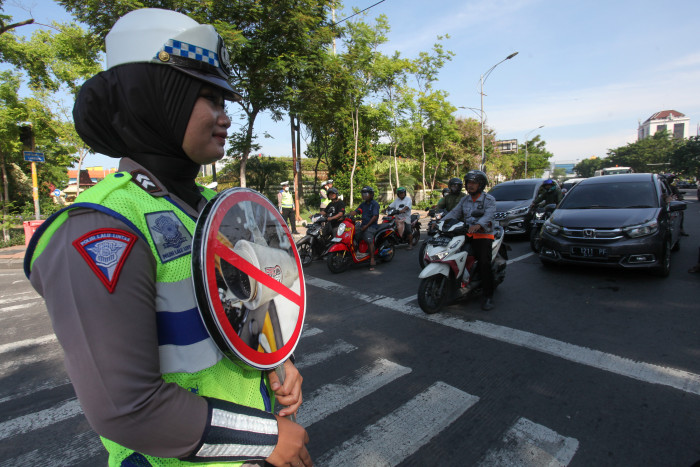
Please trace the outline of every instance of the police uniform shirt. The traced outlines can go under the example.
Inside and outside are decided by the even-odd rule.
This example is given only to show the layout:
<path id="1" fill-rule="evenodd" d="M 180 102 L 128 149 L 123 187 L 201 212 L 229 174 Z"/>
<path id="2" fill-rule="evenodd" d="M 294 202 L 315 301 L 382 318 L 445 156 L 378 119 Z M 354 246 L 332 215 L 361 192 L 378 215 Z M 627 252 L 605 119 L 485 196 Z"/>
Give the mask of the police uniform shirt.
<path id="1" fill-rule="evenodd" d="M 208 409 L 206 400 L 173 383 L 165 383 L 161 377 L 155 308 L 156 286 L 156 263 L 149 245 L 139 237 L 124 261 L 114 292 L 110 293 L 76 249 L 70 246 L 74 240 L 98 228 L 111 228 L 139 234 L 112 216 L 88 209 L 76 209 L 52 237 L 48 246 L 35 261 L 31 276 L 31 284 L 45 298 L 56 334 L 65 352 L 65 366 L 87 418 L 96 431 L 137 451 L 146 452 L 163 457 L 181 457 L 187 455 L 198 445 L 207 422 Z M 132 160 L 125 158 L 120 163 L 120 172 L 138 170 L 146 175 L 151 192 L 155 197 L 169 196 L 188 214 L 196 218 L 207 202 L 203 197 L 196 211 L 164 188 L 156 178 Z M 161 451 L 153 453 L 153 446 L 158 446 Z"/>
<path id="2" fill-rule="evenodd" d="M 453 219 L 462 220 L 468 225 L 478 224 L 482 226 L 485 233 L 492 233 L 494 216 L 496 211 L 496 201 L 493 196 L 482 192 L 475 201 L 470 194 L 461 199 L 458 205 L 445 216 L 442 220 Z"/>

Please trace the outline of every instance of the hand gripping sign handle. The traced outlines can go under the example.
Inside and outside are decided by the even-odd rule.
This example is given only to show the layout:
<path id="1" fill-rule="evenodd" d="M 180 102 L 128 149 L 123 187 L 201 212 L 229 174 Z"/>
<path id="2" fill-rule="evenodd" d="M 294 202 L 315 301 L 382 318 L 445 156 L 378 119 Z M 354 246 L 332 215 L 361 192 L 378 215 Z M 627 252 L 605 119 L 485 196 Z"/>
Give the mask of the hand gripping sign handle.
<path id="1" fill-rule="evenodd" d="M 284 384 L 286 377 L 286 372 L 284 368 L 284 362 L 278 366 L 274 369 L 277 376 L 279 380 L 280 385 Z M 269 354 L 271 351 L 271 347 L 270 349 L 269 343 L 262 333 L 260 340 L 260 344 Z M 292 421 L 296 423 L 296 415 L 293 413 L 285 417 Z"/>

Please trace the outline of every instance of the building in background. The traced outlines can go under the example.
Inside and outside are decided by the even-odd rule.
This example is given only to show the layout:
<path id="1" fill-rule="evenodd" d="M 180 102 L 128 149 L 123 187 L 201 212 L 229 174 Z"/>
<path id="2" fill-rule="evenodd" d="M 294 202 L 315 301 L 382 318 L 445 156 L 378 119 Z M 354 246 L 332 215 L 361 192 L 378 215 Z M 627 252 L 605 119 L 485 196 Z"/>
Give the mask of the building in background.
<path id="1" fill-rule="evenodd" d="M 94 185 L 103 179 L 108 175 L 117 172 L 116 168 L 105 168 L 101 166 L 94 167 L 89 167 L 80 170 L 80 177 L 79 192 L 81 193 L 90 187 Z M 78 169 L 68 169 L 69 185 L 61 191 L 65 196 L 65 201 L 69 203 L 75 200 L 78 194 L 78 186 L 77 182 L 78 178 Z"/>
<path id="2" fill-rule="evenodd" d="M 687 139 L 690 135 L 690 118 L 679 112 L 674 110 L 664 110 L 654 114 L 638 126 L 638 141 L 652 136 L 659 131 L 665 130 L 675 138 L 679 139 L 683 138 Z"/>

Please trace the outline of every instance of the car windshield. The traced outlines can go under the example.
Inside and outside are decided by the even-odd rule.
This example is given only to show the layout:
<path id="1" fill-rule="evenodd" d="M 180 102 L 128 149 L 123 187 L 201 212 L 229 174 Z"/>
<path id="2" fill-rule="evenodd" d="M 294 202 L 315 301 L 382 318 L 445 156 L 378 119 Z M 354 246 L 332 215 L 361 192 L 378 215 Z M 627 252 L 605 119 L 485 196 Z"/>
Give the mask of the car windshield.
<path id="1" fill-rule="evenodd" d="M 532 184 L 510 184 L 506 185 L 498 185 L 488 192 L 498 201 L 511 201 L 526 200 L 534 198 L 534 194 L 535 186 Z"/>
<path id="2" fill-rule="evenodd" d="M 653 184 L 649 182 L 634 182 L 598 183 L 579 184 L 576 189 L 564 198 L 559 208 L 564 209 L 613 209 L 636 208 L 653 208 L 658 207 L 658 202 Z"/>

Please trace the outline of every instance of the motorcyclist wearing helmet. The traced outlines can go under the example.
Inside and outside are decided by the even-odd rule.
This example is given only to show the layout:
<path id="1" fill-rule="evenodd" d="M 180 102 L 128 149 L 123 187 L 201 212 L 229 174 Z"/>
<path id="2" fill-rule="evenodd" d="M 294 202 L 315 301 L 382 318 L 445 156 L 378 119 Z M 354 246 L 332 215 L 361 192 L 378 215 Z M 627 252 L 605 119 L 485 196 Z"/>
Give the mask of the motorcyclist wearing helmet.
<path id="1" fill-rule="evenodd" d="M 542 184 L 535 199 L 531 204 L 531 208 L 534 208 L 544 201 L 544 205 L 553 204 L 558 205 L 563 198 L 563 194 L 557 183 L 551 179 L 547 179 Z"/>
<path id="2" fill-rule="evenodd" d="M 443 188 L 442 193 L 442 198 L 443 198 L 450 194 L 450 192 L 449 188 L 445 187 L 447 188 Z"/>
<path id="3" fill-rule="evenodd" d="M 464 179 L 467 190 L 468 196 L 463 197 L 457 205 L 443 218 L 444 222 L 449 219 L 456 219 L 464 222 L 469 226 L 467 236 L 471 237 L 472 250 L 478 262 L 479 272 L 482 278 L 484 297 L 481 308 L 486 311 L 493 309 L 494 278 L 492 268 L 491 256 L 494 237 L 493 232 L 493 221 L 496 210 L 496 199 L 483 191 L 488 184 L 488 180 L 484 171 L 476 170 L 469 171 Z"/>
<path id="4" fill-rule="evenodd" d="M 376 264 L 374 254 L 374 235 L 376 228 L 380 210 L 379 203 L 374 200 L 374 192 L 373 188 L 369 186 L 364 186 L 361 191 L 363 202 L 353 211 L 349 214 L 354 215 L 361 214 L 362 218 L 360 229 L 355 232 L 355 241 L 359 242 L 360 239 L 364 239 L 368 246 L 370 257 L 370 270 L 374 270 Z"/>
<path id="5" fill-rule="evenodd" d="M 463 197 L 467 196 L 462 192 L 463 185 L 462 180 L 456 177 L 449 180 L 448 185 L 449 194 L 444 197 L 440 199 L 437 205 L 437 209 L 444 209 L 449 212 L 457 206 Z"/>
<path id="6" fill-rule="evenodd" d="M 321 209 L 321 213 L 326 217 L 327 221 L 323 230 L 323 235 L 326 236 L 330 235 L 338 226 L 343 219 L 345 214 L 345 205 L 344 201 L 339 199 L 339 192 L 336 188 L 332 187 L 327 190 L 327 193 L 329 202 L 327 206 Z"/>
<path id="7" fill-rule="evenodd" d="M 412 233 L 410 224 L 410 220 L 412 205 L 411 197 L 408 195 L 405 187 L 399 187 L 397 190 L 397 198 L 390 204 L 388 208 L 393 208 L 399 211 L 399 213 L 396 217 L 396 222 L 398 237 L 402 240 L 404 231 L 406 228 L 406 224 L 408 221 L 408 246 L 407 250 L 413 250 L 412 241 Z"/>

